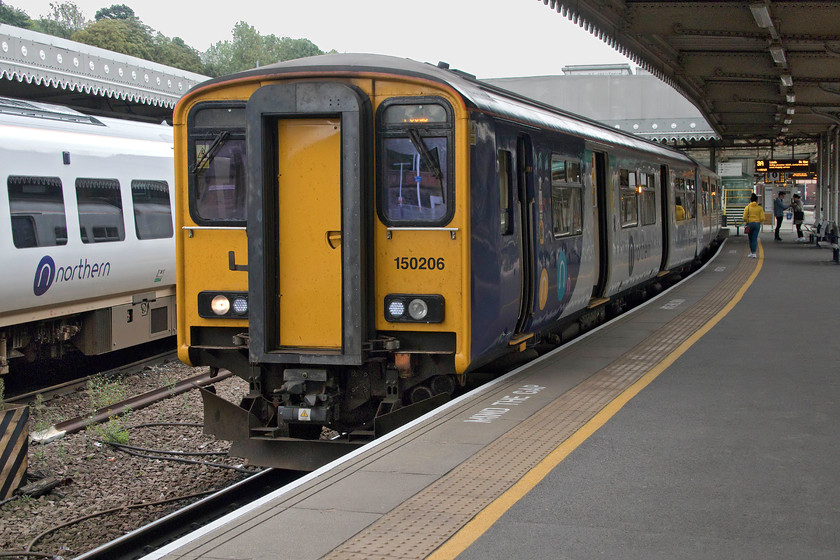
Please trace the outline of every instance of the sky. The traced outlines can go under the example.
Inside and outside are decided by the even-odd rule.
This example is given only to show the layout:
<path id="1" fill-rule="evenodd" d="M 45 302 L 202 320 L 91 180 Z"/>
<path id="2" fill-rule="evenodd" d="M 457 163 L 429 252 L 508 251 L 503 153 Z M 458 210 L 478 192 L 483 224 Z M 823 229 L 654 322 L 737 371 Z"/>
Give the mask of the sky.
<path id="1" fill-rule="evenodd" d="M 90 21 L 99 9 L 116 4 L 128 4 L 142 22 L 169 37 L 179 37 L 201 53 L 218 41 L 231 40 L 233 27 L 238 21 L 245 21 L 263 35 L 308 39 L 324 51 L 372 53 L 396 56 L 435 64 L 440 61 L 481 78 L 511 77 L 562 74 L 563 66 L 628 63 L 636 67 L 630 60 L 538 0 L 202 0 L 194 2 L 179 0 L 72 0 Z M 7 4 L 23 10 L 33 19 L 48 15 L 50 2 L 58 4 L 63 0 L 6 0 Z"/>

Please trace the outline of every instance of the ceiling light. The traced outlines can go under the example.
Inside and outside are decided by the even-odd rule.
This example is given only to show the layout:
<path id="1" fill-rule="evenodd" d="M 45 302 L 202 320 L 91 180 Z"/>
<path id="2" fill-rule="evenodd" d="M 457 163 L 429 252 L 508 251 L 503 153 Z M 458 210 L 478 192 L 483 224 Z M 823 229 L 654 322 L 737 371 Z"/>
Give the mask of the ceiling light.
<path id="1" fill-rule="evenodd" d="M 795 109 L 792 107 L 787 107 L 786 112 L 788 115 L 792 115 L 795 114 Z"/>
<path id="2" fill-rule="evenodd" d="M 784 126 L 780 128 L 780 132 L 785 133 L 787 133 L 789 129 L 785 126 Z"/>
<path id="3" fill-rule="evenodd" d="M 786 94 L 786 101 L 789 103 L 794 103 L 796 98 L 795 94 L 793 93 L 790 93 Z"/>
<path id="4" fill-rule="evenodd" d="M 757 24 L 761 28 L 768 28 L 773 26 L 773 22 L 767 5 L 762 2 L 758 2 L 754 3 L 751 3 L 749 7 Z"/>
<path id="5" fill-rule="evenodd" d="M 774 44 L 769 47 L 769 50 L 772 58 L 776 64 L 783 65 L 787 64 L 785 55 L 784 50 L 781 45 Z"/>
<path id="6" fill-rule="evenodd" d="M 786 87 L 792 87 L 792 76 L 789 74 L 782 74 L 780 77 L 781 83 Z"/>
<path id="7" fill-rule="evenodd" d="M 783 123 L 786 125 L 790 125 L 792 123 L 792 119 L 791 118 L 787 118 L 783 120 Z"/>

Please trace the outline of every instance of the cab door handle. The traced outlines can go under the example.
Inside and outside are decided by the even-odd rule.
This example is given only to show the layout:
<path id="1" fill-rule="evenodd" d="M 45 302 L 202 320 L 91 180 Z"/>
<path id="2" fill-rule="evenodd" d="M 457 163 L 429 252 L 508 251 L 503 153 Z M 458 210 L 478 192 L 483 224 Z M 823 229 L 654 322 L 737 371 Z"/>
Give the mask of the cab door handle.
<path id="1" fill-rule="evenodd" d="M 328 230 L 325 235 L 326 242 L 329 247 L 334 250 L 341 246 L 342 236 L 342 231 Z"/>

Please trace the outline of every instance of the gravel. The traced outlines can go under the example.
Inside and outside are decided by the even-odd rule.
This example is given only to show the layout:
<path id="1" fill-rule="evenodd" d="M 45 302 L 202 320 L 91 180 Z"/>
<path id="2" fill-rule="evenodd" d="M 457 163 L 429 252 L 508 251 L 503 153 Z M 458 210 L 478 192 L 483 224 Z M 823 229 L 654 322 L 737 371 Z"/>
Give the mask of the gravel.
<path id="1" fill-rule="evenodd" d="M 95 426 L 47 444 L 30 444 L 28 475 L 29 482 L 45 477 L 54 477 L 67 481 L 41 497 L 22 497 L 0 506 L 0 552 L 26 550 L 70 558 L 82 554 L 199 499 L 195 497 L 156 505 L 129 506 L 154 503 L 197 493 L 217 490 L 243 479 L 248 475 L 229 469 L 133 456 L 101 442 L 107 434 L 127 433 L 129 445 L 146 448 L 196 452 L 227 452 L 230 444 L 203 434 L 200 427 L 167 425 L 142 427 L 154 423 L 202 423 L 203 409 L 199 391 L 193 390 L 140 410 L 133 411 L 116 422 Z M 109 383 L 89 385 L 89 389 L 53 399 L 46 403 L 30 405 L 30 432 L 88 412 L 93 408 L 90 399 L 92 393 L 108 392 L 138 394 L 204 372 L 207 368 L 191 368 L 178 361 L 154 367 Z M 217 394 L 235 402 L 246 392 L 247 383 L 236 376 L 216 384 Z M 224 455 L 189 457 L 196 460 L 242 467 L 244 460 Z"/>

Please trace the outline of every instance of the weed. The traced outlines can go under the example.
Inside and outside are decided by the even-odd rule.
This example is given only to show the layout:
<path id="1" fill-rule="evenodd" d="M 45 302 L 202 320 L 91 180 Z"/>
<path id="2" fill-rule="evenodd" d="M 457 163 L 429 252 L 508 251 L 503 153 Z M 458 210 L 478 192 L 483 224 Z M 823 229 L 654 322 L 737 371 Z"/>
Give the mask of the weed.
<path id="1" fill-rule="evenodd" d="M 54 423 L 54 412 L 49 409 L 44 402 L 42 395 L 38 394 L 35 399 L 30 408 L 31 416 L 34 421 L 34 425 L 35 431 L 44 431 L 50 428 Z"/>
<path id="2" fill-rule="evenodd" d="M 125 399 L 127 395 L 127 387 L 119 380 L 111 380 L 102 375 L 91 376 L 87 383 L 88 398 L 92 411 L 112 405 Z"/>

